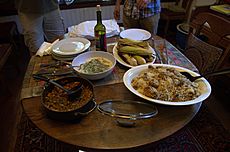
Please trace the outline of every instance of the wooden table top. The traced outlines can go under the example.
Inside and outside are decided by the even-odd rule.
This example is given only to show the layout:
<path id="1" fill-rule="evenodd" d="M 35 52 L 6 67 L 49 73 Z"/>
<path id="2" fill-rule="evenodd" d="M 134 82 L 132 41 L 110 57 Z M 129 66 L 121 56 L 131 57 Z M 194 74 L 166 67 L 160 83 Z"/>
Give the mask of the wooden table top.
<path id="1" fill-rule="evenodd" d="M 41 97 L 39 96 L 22 99 L 22 104 L 24 111 L 32 122 L 47 135 L 65 143 L 71 144 L 82 150 L 129 150 L 136 149 L 162 139 L 174 133 L 186 125 L 196 114 L 199 110 L 201 103 L 188 106 L 170 106 L 155 104 L 158 110 L 158 114 L 152 118 L 141 120 L 137 120 L 135 127 L 128 128 L 117 125 L 114 118 L 102 114 L 96 109 L 79 122 L 75 123 L 60 122 L 55 120 L 49 119 L 41 108 L 41 103 L 40 105 Z M 119 99 L 134 100 L 148 102 L 138 97 L 132 93 L 124 86 L 123 82 L 117 82 L 117 83 L 102 85 L 98 85 L 94 87 L 95 100 L 97 104 L 107 99 Z M 28 76 L 29 71 L 27 71 L 26 77 Z M 24 90 L 26 81 L 24 80 Z M 31 70 L 30 65 L 28 70 Z"/>
<path id="2" fill-rule="evenodd" d="M 52 120 L 46 117 L 45 113 L 41 110 L 40 97 L 33 97 L 35 98 L 24 99 L 22 102 L 24 110 L 32 122 L 40 129 L 45 133 L 50 136 L 60 141 L 70 144 L 75 145 L 83 150 L 104 149 L 108 150 L 112 150 L 136 148 L 140 146 L 146 145 L 162 139 L 174 133 L 186 125 L 195 115 L 198 111 L 201 105 L 201 103 L 189 106 L 182 106 L 176 107 L 160 105 L 155 104 L 158 110 L 158 114 L 154 117 L 149 119 L 141 120 L 136 121 L 136 126 L 131 128 L 126 128 L 118 126 L 112 117 L 105 115 L 101 113 L 96 109 L 91 113 L 87 116 L 82 119 L 79 123 L 68 123 Z M 119 84 L 95 87 L 95 94 L 96 102 L 99 103 L 104 100 L 109 99 L 124 99 L 144 101 L 131 93 L 122 83 L 117 83 Z M 104 91 L 109 90 L 111 91 Z"/>

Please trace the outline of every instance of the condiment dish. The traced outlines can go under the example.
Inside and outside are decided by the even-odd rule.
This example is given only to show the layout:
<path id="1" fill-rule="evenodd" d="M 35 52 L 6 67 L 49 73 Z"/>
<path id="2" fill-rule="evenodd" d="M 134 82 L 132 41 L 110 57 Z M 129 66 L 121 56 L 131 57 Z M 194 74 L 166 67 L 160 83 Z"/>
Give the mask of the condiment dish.
<path id="1" fill-rule="evenodd" d="M 116 64 L 116 60 L 112 54 L 107 52 L 99 51 L 90 51 L 83 53 L 73 59 L 72 64 L 73 69 L 76 70 L 79 75 L 84 78 L 91 80 L 96 80 L 104 78 L 110 74 L 113 70 Z"/>

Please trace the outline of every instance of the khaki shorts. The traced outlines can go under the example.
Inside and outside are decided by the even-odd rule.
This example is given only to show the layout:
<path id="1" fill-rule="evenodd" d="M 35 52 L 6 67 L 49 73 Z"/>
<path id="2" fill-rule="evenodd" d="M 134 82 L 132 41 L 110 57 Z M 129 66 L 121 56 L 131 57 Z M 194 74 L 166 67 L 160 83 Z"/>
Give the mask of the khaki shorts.
<path id="1" fill-rule="evenodd" d="M 148 31 L 153 34 L 156 34 L 157 33 L 158 23 L 160 18 L 160 14 L 159 13 L 154 15 L 153 16 L 137 20 L 129 17 L 125 16 L 125 14 L 123 14 L 123 24 L 125 28 L 125 29 L 132 28 L 139 28 L 144 29 Z"/>
<path id="2" fill-rule="evenodd" d="M 26 46 L 28 47 L 31 52 L 36 53 L 37 51 L 44 41 L 44 37 L 48 42 L 51 42 L 65 34 L 65 28 L 63 19 L 61 16 L 60 11 L 61 10 L 57 9 L 55 10 L 45 14 L 39 15 L 41 14 L 25 14 L 27 13 L 18 12 L 19 19 L 23 29 L 23 33 Z"/>

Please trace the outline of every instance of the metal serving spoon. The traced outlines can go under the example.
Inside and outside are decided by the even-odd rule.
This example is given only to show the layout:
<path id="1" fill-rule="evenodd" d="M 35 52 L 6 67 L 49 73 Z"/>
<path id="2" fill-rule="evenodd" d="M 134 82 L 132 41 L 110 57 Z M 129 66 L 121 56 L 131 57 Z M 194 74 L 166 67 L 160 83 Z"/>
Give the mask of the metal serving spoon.
<path id="1" fill-rule="evenodd" d="M 48 78 L 44 76 L 34 74 L 33 77 L 33 78 L 45 81 L 54 85 L 63 90 L 67 93 L 68 97 L 69 100 L 72 101 L 76 99 L 77 99 L 81 98 L 79 97 L 81 93 L 82 89 L 82 83 L 81 83 L 78 85 L 70 89 L 70 90 L 65 88 L 60 84 L 58 83 L 54 80 Z"/>
<path id="2" fill-rule="evenodd" d="M 82 64 L 80 65 L 66 65 L 66 67 L 71 68 L 79 67 L 78 68 L 80 69 Z"/>
<path id="3" fill-rule="evenodd" d="M 190 73 L 186 72 L 179 72 L 186 77 L 192 82 L 193 82 L 198 79 L 203 77 L 210 76 L 222 75 L 230 73 L 230 68 L 225 69 L 221 70 L 208 73 L 198 76 L 192 76 Z"/>

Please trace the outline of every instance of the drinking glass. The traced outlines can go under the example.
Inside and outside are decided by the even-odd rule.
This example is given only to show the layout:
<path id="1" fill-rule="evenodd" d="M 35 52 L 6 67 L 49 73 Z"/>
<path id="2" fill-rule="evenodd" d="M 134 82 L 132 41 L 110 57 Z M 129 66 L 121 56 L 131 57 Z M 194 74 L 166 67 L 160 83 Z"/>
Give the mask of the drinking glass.
<path id="1" fill-rule="evenodd" d="M 156 53 L 159 57 L 160 62 L 164 64 L 168 64 L 169 62 L 168 56 L 167 41 L 164 39 L 153 39 L 153 42 L 154 48 L 156 52 Z"/>

